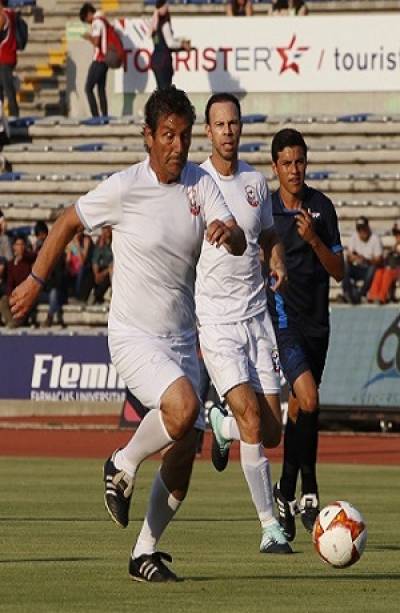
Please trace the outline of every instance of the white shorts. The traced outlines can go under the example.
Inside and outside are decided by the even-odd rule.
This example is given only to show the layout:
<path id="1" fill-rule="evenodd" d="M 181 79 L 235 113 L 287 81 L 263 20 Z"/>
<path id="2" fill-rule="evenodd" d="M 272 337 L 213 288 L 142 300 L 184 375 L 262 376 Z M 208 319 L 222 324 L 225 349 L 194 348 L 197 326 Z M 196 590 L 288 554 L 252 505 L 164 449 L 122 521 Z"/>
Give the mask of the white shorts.
<path id="1" fill-rule="evenodd" d="M 199 327 L 200 346 L 206 367 L 220 397 L 224 397 L 229 390 L 238 385 L 246 382 L 250 383 L 256 393 L 267 394 L 280 394 L 279 364 L 274 333 L 268 311 L 237 323 L 217 324 L 209 324 Z"/>
<path id="2" fill-rule="evenodd" d="M 144 406 L 150 409 L 159 409 L 162 395 L 172 383 L 182 376 L 187 377 L 193 386 L 195 392 L 199 397 L 199 390 L 200 376 L 196 337 L 195 333 L 191 333 L 184 337 L 157 337 L 137 329 L 130 329 L 128 333 L 124 331 L 109 330 L 108 337 L 109 348 L 112 361 L 118 373 L 128 388 L 139 400 Z M 195 424 L 195 428 L 204 429 L 205 425 L 203 411 L 201 410 Z"/>

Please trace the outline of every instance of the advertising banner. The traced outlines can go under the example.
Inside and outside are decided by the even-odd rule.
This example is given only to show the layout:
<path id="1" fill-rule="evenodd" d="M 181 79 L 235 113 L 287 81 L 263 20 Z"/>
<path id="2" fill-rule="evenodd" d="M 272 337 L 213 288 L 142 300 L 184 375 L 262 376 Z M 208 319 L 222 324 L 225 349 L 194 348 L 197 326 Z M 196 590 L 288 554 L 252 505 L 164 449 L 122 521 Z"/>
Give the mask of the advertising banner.
<path id="1" fill-rule="evenodd" d="M 174 35 L 192 40 L 192 50 L 173 53 L 175 73 L 174 84 L 188 92 L 339 92 L 398 91 L 400 87 L 400 14 L 358 14 L 351 16 L 340 15 L 276 18 L 270 16 L 246 18 L 212 17 L 173 17 Z M 115 93 L 151 92 L 155 87 L 154 76 L 149 66 L 153 47 L 148 28 L 148 21 L 141 19 L 127 19 L 116 22 L 124 40 L 126 52 L 126 67 L 115 72 Z"/>
<path id="2" fill-rule="evenodd" d="M 400 314 L 398 308 L 361 306 L 350 308 L 333 308 L 331 315 L 331 338 L 326 367 L 320 391 L 321 406 L 370 407 L 385 407 L 400 408 Z"/>
<path id="3" fill-rule="evenodd" d="M 110 361 L 106 336 L 72 336 L 0 335 L 0 398 L 9 399 L 27 399 L 35 401 L 121 401 L 125 399 L 125 386 Z"/>

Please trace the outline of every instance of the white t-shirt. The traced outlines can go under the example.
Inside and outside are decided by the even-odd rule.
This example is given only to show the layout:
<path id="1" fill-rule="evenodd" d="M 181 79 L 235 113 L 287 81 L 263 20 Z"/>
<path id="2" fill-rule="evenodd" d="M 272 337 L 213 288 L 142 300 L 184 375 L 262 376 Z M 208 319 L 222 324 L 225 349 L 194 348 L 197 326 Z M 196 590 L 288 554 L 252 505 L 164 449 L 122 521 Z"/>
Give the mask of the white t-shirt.
<path id="1" fill-rule="evenodd" d="M 104 225 L 111 225 L 113 232 L 112 247 L 114 258 L 109 326 L 110 330 L 129 330 L 132 326 L 158 336 L 183 335 L 195 327 L 194 308 L 194 289 L 195 269 L 203 241 L 206 226 L 215 219 L 226 220 L 233 218 L 216 184 L 207 173 L 198 166 L 188 162 L 183 169 L 179 183 L 165 184 L 159 182 L 147 159 L 113 175 L 76 202 L 76 210 L 86 228 L 90 231 Z"/>
<path id="2" fill-rule="evenodd" d="M 372 233 L 367 241 L 362 241 L 356 231 L 351 237 L 349 243 L 349 251 L 354 252 L 367 259 L 377 258 L 383 255 L 383 249 L 381 241 L 378 235 L 374 233 Z"/>
<path id="3" fill-rule="evenodd" d="M 204 243 L 197 270 L 196 291 L 196 314 L 200 324 L 213 324 L 237 322 L 253 316 L 263 311 L 266 307 L 266 298 L 264 284 L 259 257 L 259 236 L 262 230 L 273 226 L 272 205 L 268 188 L 264 176 L 245 162 L 239 160 L 237 172 L 232 176 L 226 177 L 219 175 L 209 158 L 201 165 L 215 180 L 239 226 L 243 229 L 247 240 L 247 249 L 241 257 L 233 256 L 223 249 L 211 249 L 209 244 Z"/>

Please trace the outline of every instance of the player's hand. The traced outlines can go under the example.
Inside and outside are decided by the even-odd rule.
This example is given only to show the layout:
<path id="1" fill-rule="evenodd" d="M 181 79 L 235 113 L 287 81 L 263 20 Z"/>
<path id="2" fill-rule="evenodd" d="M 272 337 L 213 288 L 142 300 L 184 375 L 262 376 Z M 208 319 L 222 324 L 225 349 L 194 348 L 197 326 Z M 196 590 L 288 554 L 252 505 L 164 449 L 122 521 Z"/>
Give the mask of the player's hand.
<path id="1" fill-rule="evenodd" d="M 270 271 L 269 276 L 269 284 L 272 291 L 276 292 L 282 290 L 288 281 L 287 271 L 285 267 L 278 267 Z"/>
<path id="2" fill-rule="evenodd" d="M 9 302 L 11 312 L 15 320 L 23 320 L 27 315 L 36 301 L 42 289 L 40 285 L 29 275 L 22 283 L 15 288 L 10 297 Z"/>
<path id="3" fill-rule="evenodd" d="M 309 211 L 301 208 L 296 216 L 296 221 L 297 229 L 298 233 L 302 239 L 306 242 L 311 243 L 316 238 L 316 234 L 314 226 L 314 223 Z"/>
<path id="4" fill-rule="evenodd" d="M 231 231 L 229 227 L 223 222 L 219 220 L 215 220 L 209 224 L 206 231 L 206 239 L 211 245 L 215 245 L 218 249 L 223 243 L 229 243 L 231 236 Z"/>

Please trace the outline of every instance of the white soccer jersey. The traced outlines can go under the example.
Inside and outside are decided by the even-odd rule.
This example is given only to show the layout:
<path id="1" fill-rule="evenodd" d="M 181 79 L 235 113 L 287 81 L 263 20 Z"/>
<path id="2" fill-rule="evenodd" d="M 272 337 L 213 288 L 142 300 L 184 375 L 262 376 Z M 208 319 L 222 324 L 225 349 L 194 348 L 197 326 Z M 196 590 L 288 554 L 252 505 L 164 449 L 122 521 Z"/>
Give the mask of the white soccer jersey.
<path id="1" fill-rule="evenodd" d="M 217 172 L 209 158 L 201 166 L 214 178 L 239 226 L 243 229 L 247 240 L 247 249 L 241 257 L 235 257 L 222 249 L 216 250 L 204 243 L 197 269 L 196 292 L 196 312 L 200 325 L 237 322 L 253 316 L 263 311 L 266 307 L 266 296 L 259 258 L 259 238 L 260 232 L 273 226 L 272 205 L 268 188 L 264 176 L 245 162 L 239 160 L 237 172 L 233 176 L 225 177 Z"/>
<path id="2" fill-rule="evenodd" d="M 114 260 L 109 326 L 109 330 L 128 330 L 132 326 L 158 336 L 182 335 L 194 327 L 194 288 L 195 268 L 200 252 L 206 226 L 215 219 L 226 221 L 232 217 L 217 186 L 210 176 L 198 166 L 189 162 L 184 166 L 179 183 L 165 184 L 159 182 L 147 159 L 111 176 L 77 201 L 76 210 L 86 228 L 90 231 L 101 226 L 111 224 L 113 231 L 112 245 Z"/>

